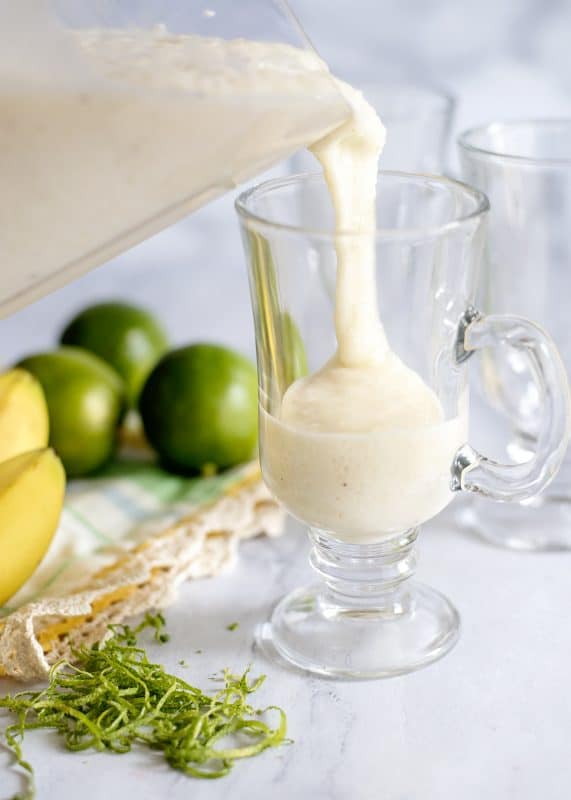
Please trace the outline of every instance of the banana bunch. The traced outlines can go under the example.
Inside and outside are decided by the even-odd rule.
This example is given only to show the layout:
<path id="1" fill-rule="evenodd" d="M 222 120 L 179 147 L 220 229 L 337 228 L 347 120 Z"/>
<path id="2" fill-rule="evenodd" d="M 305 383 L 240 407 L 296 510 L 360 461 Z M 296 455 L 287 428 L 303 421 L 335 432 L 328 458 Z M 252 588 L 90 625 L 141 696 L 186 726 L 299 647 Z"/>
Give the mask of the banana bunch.
<path id="1" fill-rule="evenodd" d="M 49 427 L 48 409 L 41 385 L 31 374 L 22 369 L 12 369 L 0 375 L 0 607 L 28 580 L 43 558 L 56 531 L 64 500 L 65 486 L 65 471 L 57 455 L 48 447 Z"/>

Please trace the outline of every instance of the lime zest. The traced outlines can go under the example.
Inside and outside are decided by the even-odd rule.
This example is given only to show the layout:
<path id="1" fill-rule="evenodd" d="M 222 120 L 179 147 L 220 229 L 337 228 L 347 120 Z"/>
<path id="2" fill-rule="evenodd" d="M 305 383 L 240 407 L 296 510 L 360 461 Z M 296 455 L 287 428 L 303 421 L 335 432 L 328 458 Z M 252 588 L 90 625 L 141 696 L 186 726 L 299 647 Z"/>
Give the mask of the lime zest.
<path id="1" fill-rule="evenodd" d="M 136 628 L 123 625 L 110 626 L 112 637 L 90 648 L 82 647 L 74 652 L 74 664 L 62 660 L 52 667 L 47 688 L 37 692 L 26 691 L 0 698 L 0 706 L 15 716 L 15 721 L 7 726 L 4 732 L 6 743 L 27 780 L 25 790 L 17 800 L 33 800 L 35 793 L 34 770 L 24 756 L 21 744 L 27 731 L 43 728 L 53 729 L 62 737 L 68 750 L 78 752 L 90 749 L 127 754 L 135 744 L 161 751 L 171 767 L 191 777 L 214 779 L 228 774 L 237 760 L 254 756 L 269 748 L 283 744 L 286 736 L 286 716 L 282 709 L 274 706 L 256 710 L 250 703 L 249 696 L 261 686 L 266 677 L 250 678 L 250 667 L 238 676 L 225 669 L 220 678 L 223 685 L 214 695 L 208 695 L 177 676 L 167 673 L 161 665 L 150 662 L 144 650 L 137 645 L 137 637 L 144 629 L 153 628 L 155 640 L 162 643 L 168 640 L 163 616 L 148 614 Z M 278 715 L 277 723 L 274 728 L 260 718 L 270 712 Z"/>

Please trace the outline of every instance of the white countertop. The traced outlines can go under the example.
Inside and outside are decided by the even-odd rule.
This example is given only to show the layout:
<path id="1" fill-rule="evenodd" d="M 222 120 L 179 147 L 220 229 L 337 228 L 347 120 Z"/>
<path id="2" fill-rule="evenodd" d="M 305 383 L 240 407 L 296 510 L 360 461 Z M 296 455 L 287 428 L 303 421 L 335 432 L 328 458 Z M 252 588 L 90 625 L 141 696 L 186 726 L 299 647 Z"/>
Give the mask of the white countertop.
<path id="1" fill-rule="evenodd" d="M 311 678 L 270 663 L 252 651 L 253 631 L 282 593 L 308 579 L 307 540 L 293 522 L 281 541 L 254 540 L 242 546 L 239 566 L 229 575 L 184 586 L 178 604 L 167 613 L 172 642 L 151 654 L 190 680 L 206 686 L 209 674 L 225 666 L 241 669 L 250 662 L 269 676 L 258 703 L 277 702 L 287 711 L 292 744 L 237 765 L 230 777 L 216 782 L 188 781 L 145 753 L 117 756 L 65 753 L 50 735 L 30 736 L 25 751 L 36 766 L 40 800 L 116 800 L 136 794 L 140 800 L 168 798 L 340 800 L 532 800 L 567 800 L 571 793 L 571 699 L 569 689 L 571 629 L 567 619 L 571 601 L 571 554 L 522 554 L 495 549 L 460 531 L 453 506 L 423 530 L 419 577 L 449 595 L 462 615 L 463 629 L 459 645 L 441 661 L 417 673 L 393 680 L 352 684 Z M 292 0 L 321 52 L 342 71 L 352 53 L 361 72 L 382 51 L 387 55 L 377 72 L 446 83 L 462 97 L 457 128 L 498 116 L 564 115 L 571 112 L 568 34 L 571 24 L 571 4 L 529 0 L 525 3 L 484 1 L 387 3 L 387 18 L 381 18 L 377 0 L 356 0 L 350 20 L 347 6 L 322 0 Z M 245 268 L 230 199 L 225 199 L 0 324 L 0 356 L 5 363 L 33 350 L 46 349 L 71 313 L 90 302 L 119 295 L 144 304 L 160 313 L 176 343 L 214 339 L 253 353 L 253 340 Z M 0 754 L 0 799 L 16 787 L 7 783 Z M 236 619 L 241 627 L 230 633 L 225 626 Z M 188 659 L 189 669 L 177 666 L 181 658 Z M 347 30 L 346 48 L 341 43 L 341 30 Z"/>
<path id="2" fill-rule="evenodd" d="M 50 734 L 29 735 L 25 753 L 36 766 L 40 800 L 115 800 L 136 795 L 141 800 L 202 798 L 348 800 L 509 800 L 567 800 L 571 783 L 569 665 L 571 654 L 571 629 L 568 623 L 570 556 L 551 554 L 533 556 L 494 549 L 458 531 L 450 511 L 423 531 L 419 577 L 446 593 L 460 609 L 464 626 L 459 644 L 443 660 L 416 673 L 390 680 L 355 683 L 318 679 L 269 663 L 253 649 L 254 630 L 282 593 L 310 579 L 306 538 L 299 526 L 291 524 L 282 540 L 255 540 L 242 545 L 239 566 L 230 574 L 184 586 L 178 603 L 166 614 L 172 640 L 167 646 L 149 646 L 151 656 L 192 682 L 205 687 L 212 672 L 226 666 L 240 671 L 251 661 L 255 673 L 265 672 L 268 680 L 253 702 L 280 704 L 288 713 L 288 732 L 294 742 L 237 765 L 229 777 L 215 782 L 190 780 L 168 769 L 158 757 L 143 751 L 126 756 L 66 753 Z M 7 785 L 2 771 L 1 797 L 16 784 Z M 236 620 L 241 624 L 231 633 L 225 627 Z M 186 670 L 177 664 L 182 657 L 190 664 Z"/>

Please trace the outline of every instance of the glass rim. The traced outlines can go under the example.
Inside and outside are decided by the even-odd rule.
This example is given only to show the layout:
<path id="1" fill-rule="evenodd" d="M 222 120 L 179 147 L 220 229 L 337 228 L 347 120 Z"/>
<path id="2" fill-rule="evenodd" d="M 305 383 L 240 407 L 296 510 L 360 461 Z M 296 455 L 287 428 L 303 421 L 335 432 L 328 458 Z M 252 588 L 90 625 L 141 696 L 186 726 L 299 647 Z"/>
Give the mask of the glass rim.
<path id="1" fill-rule="evenodd" d="M 376 80 L 372 78 L 359 79 L 357 76 L 354 80 L 355 87 L 362 91 L 366 98 L 370 100 L 373 92 L 396 93 L 400 91 L 410 91 L 416 95 L 415 99 L 421 99 L 421 103 L 425 101 L 431 105 L 431 111 L 444 114 L 452 114 L 455 110 L 458 102 L 457 96 L 444 87 L 435 84 L 409 81 L 410 80 Z M 402 114 L 403 119 L 411 116 Z M 421 111 L 426 112 L 426 107 Z"/>
<path id="2" fill-rule="evenodd" d="M 236 199 L 234 204 L 237 214 L 246 224 L 250 224 L 260 230 L 293 234 L 303 234 L 322 241 L 332 242 L 372 235 L 377 240 L 400 240 L 433 238 L 461 228 L 466 224 L 482 217 L 489 211 L 490 205 L 487 196 L 479 190 L 465 182 L 441 175 L 390 170 L 378 170 L 378 175 L 382 177 L 404 178 L 411 182 L 420 180 L 433 182 L 461 191 L 475 202 L 475 209 L 440 224 L 404 228 L 388 227 L 390 228 L 377 227 L 369 233 L 354 231 L 341 231 L 327 230 L 273 221 L 253 211 L 250 206 L 251 201 L 270 192 L 289 186 L 305 182 L 319 180 L 322 184 L 324 180 L 322 172 L 305 172 L 264 181 L 242 192 Z"/>
<path id="3" fill-rule="evenodd" d="M 543 118 L 512 120 L 499 120 L 466 129 L 459 134 L 457 141 L 459 147 L 469 153 L 482 157 L 490 158 L 507 163 L 520 164 L 540 167 L 545 166 L 566 166 L 571 167 L 571 155 L 567 157 L 544 157 L 520 155 L 477 145 L 472 142 L 471 138 L 479 135 L 486 134 L 494 130 L 514 130 L 528 126 L 540 129 L 545 128 L 568 127 L 571 134 L 571 117 L 563 117 L 559 118 Z"/>

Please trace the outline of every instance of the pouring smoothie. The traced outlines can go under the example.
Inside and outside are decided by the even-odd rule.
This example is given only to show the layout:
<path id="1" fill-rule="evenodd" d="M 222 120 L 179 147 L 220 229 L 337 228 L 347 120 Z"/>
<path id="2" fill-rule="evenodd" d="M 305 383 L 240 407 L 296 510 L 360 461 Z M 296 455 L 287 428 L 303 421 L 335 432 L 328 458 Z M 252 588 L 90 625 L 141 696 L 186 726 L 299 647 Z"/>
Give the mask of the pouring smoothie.
<path id="1" fill-rule="evenodd" d="M 336 354 L 317 373 L 295 382 L 284 395 L 279 419 L 262 411 L 262 460 L 267 483 L 292 513 L 312 525 L 334 531 L 337 536 L 353 541 L 370 541 L 415 527 L 435 515 L 450 502 L 450 463 L 467 437 L 467 402 L 460 416 L 446 420 L 439 398 L 391 349 L 378 313 L 375 271 L 375 202 L 378 162 L 385 140 L 385 130 L 375 112 L 358 91 L 342 83 L 338 84 L 352 109 L 351 119 L 311 148 L 322 165 L 335 210 L 337 263 L 335 305 Z"/>
<path id="2" fill-rule="evenodd" d="M 373 229 L 377 163 L 386 136 L 379 118 L 358 92 L 334 79 L 314 52 L 287 44 L 170 33 L 163 24 L 151 29 L 72 29 L 60 31 L 61 45 L 75 55 L 77 71 L 54 73 L 47 85 L 39 67 L 20 75 L 18 87 L 0 92 L 0 107 L 5 123 L 0 131 L 0 173 L 11 189 L 0 203 L 0 224 L 6 268 L 0 276 L 0 306 L 6 313 L 61 284 L 181 216 L 305 144 L 318 141 L 313 150 L 323 166 L 336 213 L 337 245 L 336 327 L 338 352 L 317 374 L 292 386 L 284 399 L 280 420 L 261 419 L 271 431 L 263 454 L 268 482 L 294 514 L 352 536 L 376 536 L 416 525 L 438 512 L 450 499 L 447 483 L 448 464 L 465 437 L 465 420 L 444 421 L 443 411 L 434 393 L 392 353 L 377 312 Z M 406 456 L 414 448 L 415 460 Z"/>
<path id="3" fill-rule="evenodd" d="M 270 430 L 263 454 L 268 482 L 294 514 L 352 536 L 376 536 L 415 525 L 436 513 L 448 502 L 447 469 L 453 454 L 466 436 L 464 419 L 446 421 L 435 393 L 391 351 L 376 309 L 374 231 L 377 164 L 386 135 L 378 116 L 357 91 L 332 78 L 326 66 L 312 50 L 284 43 L 170 32 L 164 24 L 147 29 L 50 28 L 47 76 L 41 68 L 45 33 L 27 44 L 31 56 L 37 46 L 41 52 L 21 69 L 8 50 L 1 58 L 0 66 L 13 77 L 0 92 L 0 107 L 4 122 L 0 134 L 0 173 L 11 188 L 0 203 L 0 230 L 6 267 L 0 276 L 0 309 L 6 313 L 62 284 L 308 143 L 322 164 L 335 209 L 337 230 L 336 355 L 316 374 L 293 385 L 285 396 L 280 419 L 261 419 Z"/>

